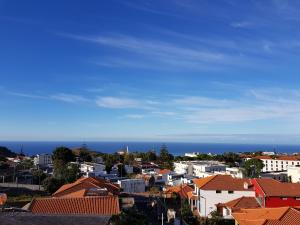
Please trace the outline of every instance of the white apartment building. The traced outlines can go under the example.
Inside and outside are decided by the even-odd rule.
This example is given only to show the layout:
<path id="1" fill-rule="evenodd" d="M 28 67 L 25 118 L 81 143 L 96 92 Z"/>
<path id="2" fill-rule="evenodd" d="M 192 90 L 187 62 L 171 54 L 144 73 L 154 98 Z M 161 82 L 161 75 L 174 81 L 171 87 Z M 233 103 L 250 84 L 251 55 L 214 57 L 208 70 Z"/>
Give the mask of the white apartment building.
<path id="1" fill-rule="evenodd" d="M 288 177 L 292 183 L 299 183 L 300 181 L 300 166 L 289 166 L 287 171 Z"/>
<path id="2" fill-rule="evenodd" d="M 208 217 L 211 213 L 217 209 L 216 205 L 219 203 L 224 203 L 244 196 L 249 197 L 255 197 L 255 193 L 252 186 L 250 186 L 250 180 L 246 179 L 238 179 L 234 178 L 229 175 L 216 175 L 205 178 L 199 179 L 194 179 L 194 191 L 188 193 L 189 202 L 192 210 L 196 209 L 201 217 Z"/>
<path id="3" fill-rule="evenodd" d="M 80 170 L 82 174 L 83 172 L 83 176 L 87 177 L 91 177 L 105 175 L 106 173 L 105 166 L 104 164 L 92 163 L 85 162 L 85 163 L 80 164 Z"/>
<path id="4" fill-rule="evenodd" d="M 226 171 L 226 165 L 223 164 L 217 161 L 182 161 L 180 162 L 175 162 L 174 165 L 175 168 L 174 171 L 179 174 L 183 174 L 192 175 L 201 178 L 209 176 L 216 172 Z"/>
<path id="5" fill-rule="evenodd" d="M 258 157 L 254 157 L 263 161 L 264 165 L 262 172 L 270 172 L 283 171 L 287 171 L 289 166 L 296 166 L 300 165 L 300 161 L 297 157 L 293 156 L 280 156 L 276 157 L 268 156 L 256 156 Z M 250 158 L 246 158 L 246 160 L 252 159 Z"/>
<path id="6" fill-rule="evenodd" d="M 34 156 L 34 165 L 36 166 L 47 167 L 51 165 L 52 165 L 53 161 L 52 163 L 52 155 L 50 154 L 37 154 L 35 158 Z"/>
<path id="7" fill-rule="evenodd" d="M 142 179 L 125 179 L 123 180 L 119 180 L 118 183 L 122 189 L 123 192 L 132 193 L 138 193 L 145 192 L 145 181 Z"/>

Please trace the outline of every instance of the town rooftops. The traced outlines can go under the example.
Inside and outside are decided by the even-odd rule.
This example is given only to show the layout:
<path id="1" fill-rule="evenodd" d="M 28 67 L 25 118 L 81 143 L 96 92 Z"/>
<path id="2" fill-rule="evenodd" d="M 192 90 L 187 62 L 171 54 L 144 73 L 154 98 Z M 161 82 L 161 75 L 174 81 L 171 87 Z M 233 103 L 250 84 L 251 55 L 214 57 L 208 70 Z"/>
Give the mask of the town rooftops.
<path id="1" fill-rule="evenodd" d="M 254 158 L 260 159 L 263 160 L 263 159 L 268 160 L 279 160 L 294 161 L 300 161 L 300 158 L 296 156 L 292 155 L 275 156 L 274 156 L 263 155 L 261 156 L 255 156 Z"/>
<path id="2" fill-rule="evenodd" d="M 77 193 L 79 198 L 83 196 L 80 194 L 86 194 L 90 192 L 89 190 L 104 189 L 108 192 L 115 195 L 119 194 L 120 188 L 116 185 L 106 180 L 101 178 L 87 177 L 88 178 L 83 177 L 72 183 L 61 186 L 52 196 L 55 197 L 59 197 L 68 196 L 73 193 Z"/>
<path id="3" fill-rule="evenodd" d="M 266 196 L 281 197 L 290 197 L 288 196 L 296 197 L 300 197 L 300 183 L 283 183 L 273 179 L 267 178 L 262 178 L 260 179 L 254 179 L 253 178 L 252 183 L 258 182 L 257 183 L 265 194 Z"/>
<path id="4" fill-rule="evenodd" d="M 2 212 L 1 214 L 0 212 L 0 217 L 1 225 L 58 225 L 56 224 L 65 225 L 80 225 L 84 224 L 93 225 L 104 225 L 108 224 L 110 217 L 111 216 L 107 216 L 79 215 L 54 215 L 34 214 L 26 212 L 8 212 L 6 213 Z"/>
<path id="5" fill-rule="evenodd" d="M 30 204 L 28 210 L 35 214 L 62 214 L 93 215 L 112 215 L 119 214 L 120 211 L 119 206 L 119 201 L 117 196 L 101 196 L 103 197 L 96 196 L 98 197 L 93 197 L 69 198 L 71 197 L 66 198 L 62 197 L 63 198 L 42 198 L 34 199 Z"/>
<path id="6" fill-rule="evenodd" d="M 169 174 L 173 171 L 167 169 L 163 169 L 159 171 L 159 174 L 164 175 L 165 174 Z"/>
<path id="7" fill-rule="evenodd" d="M 239 191 L 253 191 L 253 187 L 251 184 L 249 179 L 241 179 L 233 178 L 232 176 L 228 175 L 215 175 L 204 178 L 196 179 L 193 180 L 193 181 L 197 187 L 201 189 L 202 190 L 220 190 Z"/>
<path id="8" fill-rule="evenodd" d="M 243 197 L 235 199 L 231 201 L 225 203 L 221 203 L 217 204 L 217 207 L 226 207 L 231 209 L 233 211 L 231 212 L 237 211 L 243 208 L 251 209 L 252 208 L 258 208 L 262 207 L 260 205 L 257 201 L 255 197 L 247 197 L 243 196 Z"/>
<path id="9" fill-rule="evenodd" d="M 242 209 L 238 212 L 233 213 L 232 215 L 239 225 L 295 225 L 300 223 L 300 213 L 297 208 L 282 207 L 280 208 L 271 208 L 249 209 Z"/>
<path id="10" fill-rule="evenodd" d="M 167 190 L 165 192 L 166 194 L 171 193 L 175 193 L 179 195 L 181 199 L 187 199 L 188 197 L 188 192 L 192 192 L 193 190 L 194 189 L 186 184 L 183 185 L 175 186 L 167 188 Z"/>

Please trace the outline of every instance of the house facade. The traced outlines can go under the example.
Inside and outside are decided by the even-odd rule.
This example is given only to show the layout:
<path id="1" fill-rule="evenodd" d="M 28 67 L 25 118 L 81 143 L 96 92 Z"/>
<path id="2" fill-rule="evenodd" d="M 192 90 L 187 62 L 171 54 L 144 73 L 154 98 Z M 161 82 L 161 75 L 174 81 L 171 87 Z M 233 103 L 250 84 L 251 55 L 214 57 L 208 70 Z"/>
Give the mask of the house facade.
<path id="1" fill-rule="evenodd" d="M 208 177 L 194 180 L 194 191 L 189 193 L 189 201 L 192 210 L 197 212 L 201 217 L 206 217 L 210 215 L 213 211 L 217 210 L 217 203 L 225 203 L 232 200 L 245 196 L 250 197 L 255 197 L 255 193 L 249 179 L 236 179 L 228 175 L 215 175 Z"/>
<path id="2" fill-rule="evenodd" d="M 263 207 L 267 207 L 271 208 L 276 207 L 287 207 L 285 206 L 291 207 L 300 206 L 300 184 L 286 183 L 282 183 L 276 180 L 272 179 L 266 179 L 252 179 L 251 182 L 253 184 L 255 192 L 255 196 Z"/>

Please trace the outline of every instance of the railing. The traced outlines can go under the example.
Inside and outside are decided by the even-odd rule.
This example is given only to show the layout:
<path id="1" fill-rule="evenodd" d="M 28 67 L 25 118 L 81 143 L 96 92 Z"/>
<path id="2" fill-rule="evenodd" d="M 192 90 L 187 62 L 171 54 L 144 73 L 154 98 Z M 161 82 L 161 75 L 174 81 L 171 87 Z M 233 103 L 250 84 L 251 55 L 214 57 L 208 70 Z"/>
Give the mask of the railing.
<path id="1" fill-rule="evenodd" d="M 29 189 L 34 191 L 41 190 L 41 191 L 44 190 L 42 186 L 40 185 L 25 184 L 15 183 L 0 183 L 0 187 L 13 188 L 24 188 Z"/>

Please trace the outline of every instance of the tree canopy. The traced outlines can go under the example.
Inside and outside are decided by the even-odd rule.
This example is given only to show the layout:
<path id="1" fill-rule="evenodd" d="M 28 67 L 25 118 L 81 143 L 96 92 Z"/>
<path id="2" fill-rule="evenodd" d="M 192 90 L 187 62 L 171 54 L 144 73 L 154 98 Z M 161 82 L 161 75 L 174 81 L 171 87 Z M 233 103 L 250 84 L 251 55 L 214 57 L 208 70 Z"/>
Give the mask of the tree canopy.
<path id="1" fill-rule="evenodd" d="M 260 173 L 264 166 L 263 161 L 259 159 L 253 158 L 246 161 L 243 166 L 245 175 L 250 178 L 255 178 L 259 177 Z"/>
<path id="2" fill-rule="evenodd" d="M 72 151 L 73 150 L 68 149 L 70 148 L 65 147 L 61 146 L 63 147 L 57 147 L 53 152 L 52 158 L 54 162 L 54 160 L 60 160 L 64 163 L 67 163 L 72 161 L 76 158 L 75 157 Z"/>

